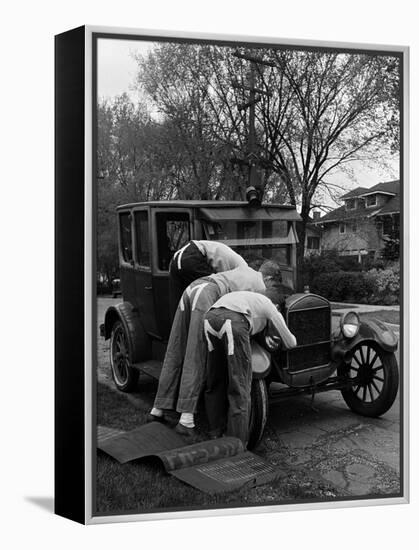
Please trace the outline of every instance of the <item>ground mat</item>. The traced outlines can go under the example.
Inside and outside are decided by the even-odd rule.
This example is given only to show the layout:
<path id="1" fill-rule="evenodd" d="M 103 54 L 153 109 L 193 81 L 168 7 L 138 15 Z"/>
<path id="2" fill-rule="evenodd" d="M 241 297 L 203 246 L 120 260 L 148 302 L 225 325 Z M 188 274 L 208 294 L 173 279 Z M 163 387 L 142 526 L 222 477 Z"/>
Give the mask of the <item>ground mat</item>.
<path id="1" fill-rule="evenodd" d="M 264 484 L 283 476 L 284 472 L 274 467 L 260 457 L 244 449 L 242 442 L 238 438 L 226 437 L 187 445 L 184 438 L 168 427 L 158 422 L 152 422 L 128 432 L 124 432 L 98 425 L 97 436 L 97 447 L 121 463 L 132 461 L 147 457 L 155 457 L 161 461 L 167 473 L 192 486 L 202 491 L 210 494 L 231 491 L 245 486 L 252 487 Z"/>

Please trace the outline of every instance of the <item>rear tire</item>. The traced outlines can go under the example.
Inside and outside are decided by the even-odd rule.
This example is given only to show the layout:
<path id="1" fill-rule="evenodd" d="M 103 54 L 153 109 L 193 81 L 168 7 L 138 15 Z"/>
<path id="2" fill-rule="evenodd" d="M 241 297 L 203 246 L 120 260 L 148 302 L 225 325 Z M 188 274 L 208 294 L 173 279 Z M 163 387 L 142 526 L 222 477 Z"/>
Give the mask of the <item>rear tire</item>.
<path id="1" fill-rule="evenodd" d="M 265 379 L 260 378 L 258 379 L 253 379 L 251 389 L 251 405 L 249 425 L 249 438 L 247 447 L 251 449 L 255 448 L 259 443 L 261 441 L 267 420 L 268 410 L 268 394 L 267 385 Z"/>
<path id="2" fill-rule="evenodd" d="M 138 381 L 139 373 L 132 365 L 131 350 L 129 341 L 129 337 L 121 320 L 116 320 L 112 328 L 110 340 L 110 361 L 113 379 L 116 386 L 120 391 L 129 393 L 136 389 Z"/>

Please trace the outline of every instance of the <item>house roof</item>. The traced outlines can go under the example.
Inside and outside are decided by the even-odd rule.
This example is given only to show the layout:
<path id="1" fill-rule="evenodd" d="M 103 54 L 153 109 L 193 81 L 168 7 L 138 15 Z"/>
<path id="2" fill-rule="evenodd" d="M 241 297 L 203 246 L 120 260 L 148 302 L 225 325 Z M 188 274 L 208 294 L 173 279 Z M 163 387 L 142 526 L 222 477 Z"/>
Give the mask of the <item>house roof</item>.
<path id="1" fill-rule="evenodd" d="M 397 195 L 400 190 L 400 180 L 394 180 L 387 182 L 381 182 L 370 188 L 365 191 L 361 196 L 365 196 L 374 194 L 379 193 Z"/>
<path id="2" fill-rule="evenodd" d="M 362 194 L 368 191 L 368 188 L 362 187 L 358 187 L 350 191 L 344 195 L 340 197 L 341 200 L 345 200 L 351 198 L 355 198 L 361 196 L 362 196 Z"/>
<path id="3" fill-rule="evenodd" d="M 367 208 L 363 205 L 359 205 L 359 207 L 355 210 L 346 210 L 346 206 L 342 206 L 338 208 L 333 210 L 325 215 L 314 223 L 319 224 L 334 222 L 342 222 L 348 220 L 354 220 L 367 217 L 370 217 L 376 214 L 381 209 L 377 208 L 373 209 L 371 208 Z"/>
<path id="4" fill-rule="evenodd" d="M 400 187 L 400 180 L 394 180 L 387 182 L 381 182 L 370 188 L 359 187 L 342 196 L 341 199 L 346 200 L 350 198 L 361 197 L 380 193 L 392 196 L 390 200 L 382 207 L 370 208 L 366 208 L 362 201 L 355 210 L 347 210 L 345 205 L 333 210 L 314 222 L 316 225 L 333 222 L 341 222 L 347 220 L 354 220 L 362 218 L 377 216 L 400 212 L 400 199 L 399 195 Z"/>
<path id="5" fill-rule="evenodd" d="M 387 215 L 394 213 L 400 213 L 400 196 L 398 195 L 393 197 L 375 214 L 376 216 Z"/>

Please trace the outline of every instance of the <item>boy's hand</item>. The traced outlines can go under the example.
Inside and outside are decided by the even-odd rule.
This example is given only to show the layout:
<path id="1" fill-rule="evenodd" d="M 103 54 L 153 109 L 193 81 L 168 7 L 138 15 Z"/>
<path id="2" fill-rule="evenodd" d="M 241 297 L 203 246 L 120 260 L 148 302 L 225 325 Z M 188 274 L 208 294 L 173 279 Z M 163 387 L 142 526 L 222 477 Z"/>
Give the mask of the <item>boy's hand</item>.
<path id="1" fill-rule="evenodd" d="M 275 336 L 266 335 L 265 337 L 265 341 L 267 346 L 270 350 L 275 351 L 279 348 L 281 343 L 281 339 L 279 337 Z"/>

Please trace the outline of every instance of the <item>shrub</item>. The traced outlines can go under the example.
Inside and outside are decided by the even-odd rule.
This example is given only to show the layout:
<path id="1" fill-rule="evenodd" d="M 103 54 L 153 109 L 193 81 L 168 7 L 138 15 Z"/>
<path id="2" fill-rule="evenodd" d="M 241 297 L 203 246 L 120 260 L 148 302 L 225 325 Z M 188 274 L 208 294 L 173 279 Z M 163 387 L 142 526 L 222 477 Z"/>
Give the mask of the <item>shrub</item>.
<path id="1" fill-rule="evenodd" d="M 374 291 L 371 299 L 371 303 L 380 303 L 386 305 L 391 305 L 399 303 L 400 297 L 400 267 L 398 263 L 389 265 L 386 269 L 372 269 L 366 273 L 368 279 L 373 283 Z"/>
<path id="2" fill-rule="evenodd" d="M 318 277 L 321 273 L 327 273 L 345 271 L 356 272 L 362 270 L 362 266 L 358 261 L 357 256 L 343 256 L 339 255 L 337 250 L 326 250 L 318 254 L 313 254 L 305 257 L 302 266 L 303 280 L 304 284 L 312 285 L 314 279 Z"/>
<path id="3" fill-rule="evenodd" d="M 370 298 L 373 294 L 374 290 L 373 281 L 362 272 L 355 272 L 335 271 L 337 272 L 323 273 L 313 279 L 310 289 L 313 292 L 323 296 L 332 301 L 341 301 L 363 303 L 368 303 Z"/>
<path id="4" fill-rule="evenodd" d="M 322 273 L 313 279 L 310 286 L 310 290 L 332 301 L 336 301 L 362 303 L 392 305 L 399 303 L 400 287 L 400 268 L 397 263 L 384 269 L 372 269 L 367 272 L 351 272 L 339 271 L 327 273 Z"/>

